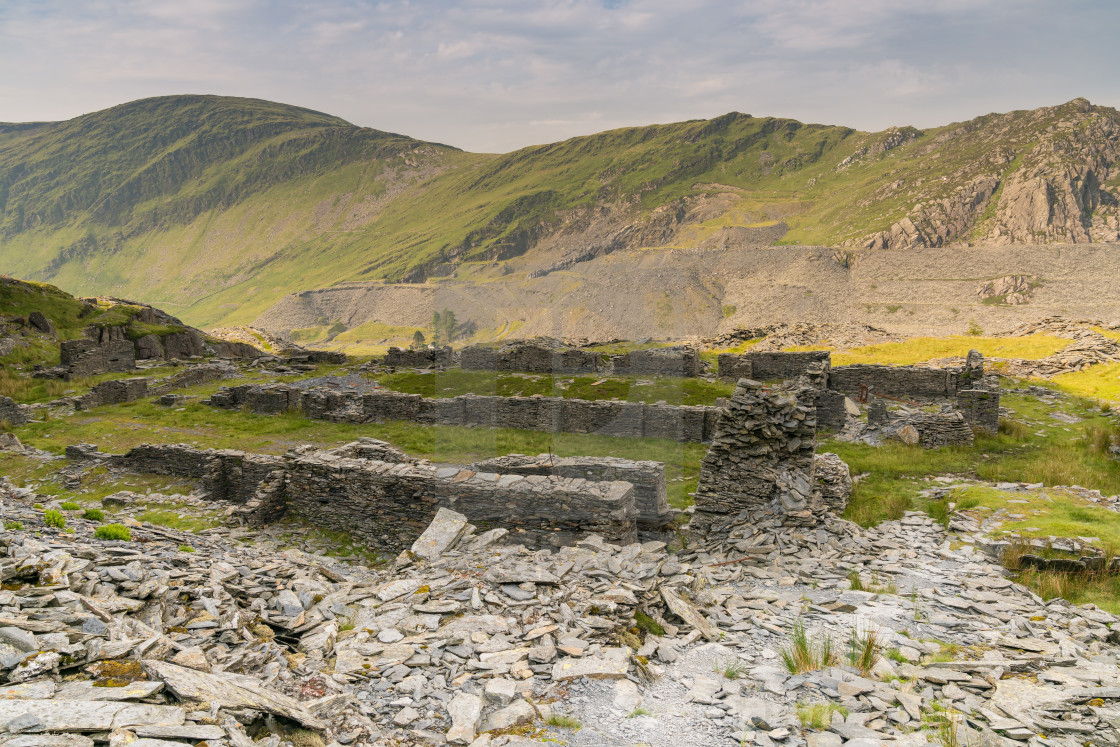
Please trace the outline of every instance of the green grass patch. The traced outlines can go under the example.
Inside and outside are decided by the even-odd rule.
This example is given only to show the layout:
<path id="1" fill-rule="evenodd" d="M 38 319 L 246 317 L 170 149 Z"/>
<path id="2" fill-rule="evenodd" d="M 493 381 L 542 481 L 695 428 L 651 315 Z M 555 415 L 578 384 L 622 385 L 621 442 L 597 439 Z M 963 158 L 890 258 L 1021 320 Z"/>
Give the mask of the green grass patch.
<path id="1" fill-rule="evenodd" d="M 100 539 L 108 540 L 127 541 L 131 541 L 131 531 L 129 527 L 119 524 L 104 524 L 97 527 L 95 531 L 95 536 Z"/>

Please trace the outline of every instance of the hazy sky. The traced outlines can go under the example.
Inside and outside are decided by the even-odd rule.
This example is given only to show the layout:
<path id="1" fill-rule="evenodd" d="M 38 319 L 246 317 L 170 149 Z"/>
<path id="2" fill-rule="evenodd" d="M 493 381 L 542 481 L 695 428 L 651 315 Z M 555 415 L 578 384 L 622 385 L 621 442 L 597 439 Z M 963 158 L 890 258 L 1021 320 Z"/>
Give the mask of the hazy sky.
<path id="1" fill-rule="evenodd" d="M 621 126 L 712 117 L 732 110 L 876 130 L 893 124 L 938 125 L 990 112 L 1057 104 L 1081 95 L 1100 105 L 1120 106 L 1120 1 L 1028 0 L 143 0 L 0 0 L 0 122 L 63 119 L 142 97 L 179 93 L 209 93 L 267 98 L 332 113 L 358 124 L 481 151 L 501 151 Z"/>

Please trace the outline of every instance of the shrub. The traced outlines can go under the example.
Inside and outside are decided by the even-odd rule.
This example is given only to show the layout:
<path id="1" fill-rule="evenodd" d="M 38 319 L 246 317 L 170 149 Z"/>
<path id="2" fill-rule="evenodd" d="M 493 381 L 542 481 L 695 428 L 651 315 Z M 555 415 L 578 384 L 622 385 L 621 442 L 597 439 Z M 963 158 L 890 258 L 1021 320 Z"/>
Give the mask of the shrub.
<path id="1" fill-rule="evenodd" d="M 53 509 L 47 509 L 44 514 L 44 521 L 47 526 L 53 527 L 59 529 L 65 528 L 67 520 L 65 516 L 60 511 Z"/>
<path id="2" fill-rule="evenodd" d="M 14 521 L 4 521 L 4 530 L 21 530 L 24 528 L 22 522 L 12 520 Z"/>
<path id="3" fill-rule="evenodd" d="M 95 509 L 86 509 L 83 513 L 83 518 L 92 521 L 102 521 L 104 518 L 104 510 L 93 508 Z"/>
<path id="4" fill-rule="evenodd" d="M 178 549 L 180 552 L 184 552 L 191 553 L 195 552 L 195 547 L 188 545 L 180 545 Z"/>
<path id="5" fill-rule="evenodd" d="M 120 524 L 105 524 L 98 527 L 95 531 L 95 536 L 100 539 L 111 540 L 118 540 L 127 541 L 131 540 L 131 532 L 129 528 Z"/>
<path id="6" fill-rule="evenodd" d="M 72 501 L 66 501 L 61 504 L 60 507 L 62 510 L 71 511 L 80 510 L 81 508 L 80 504 Z"/>

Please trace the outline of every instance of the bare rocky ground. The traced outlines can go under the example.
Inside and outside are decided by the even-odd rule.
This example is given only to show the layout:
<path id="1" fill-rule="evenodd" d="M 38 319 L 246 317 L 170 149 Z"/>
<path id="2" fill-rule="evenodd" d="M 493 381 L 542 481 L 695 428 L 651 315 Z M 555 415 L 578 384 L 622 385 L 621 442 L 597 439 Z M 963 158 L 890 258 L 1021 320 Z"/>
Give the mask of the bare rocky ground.
<path id="1" fill-rule="evenodd" d="M 322 320 L 340 321 L 350 329 L 368 321 L 427 328 L 435 310 L 452 309 L 461 323 L 472 322 L 489 335 L 517 337 L 549 336 L 592 339 L 678 339 L 710 336 L 745 327 L 804 322 L 867 324 L 903 336 L 963 334 L 971 322 L 988 332 L 1001 332 L 1054 315 L 1120 321 L 1120 271 L 1116 243 L 922 248 L 901 251 L 839 250 L 821 247 L 779 246 L 720 249 L 652 249 L 620 251 L 537 277 L 528 277 L 536 268 L 523 258 L 493 269 L 493 275 L 415 284 L 344 283 L 325 289 L 305 290 L 285 297 L 258 318 L 254 325 L 278 333 L 322 324 Z M 1003 285 L 1012 291 L 1030 279 L 1025 292 L 991 295 Z"/>
<path id="2" fill-rule="evenodd" d="M 94 523 L 71 517 L 65 532 L 47 526 L 33 504 L 50 498 L 8 486 L 4 490 L 0 605 L 1 743 L 15 747 L 88 747 L 94 743 L 162 747 L 199 743 L 237 747 L 333 744 L 461 744 L 676 745 L 1063 744 L 1120 744 L 1120 679 L 1117 619 L 1097 608 L 1043 600 L 1011 581 L 985 550 L 989 541 L 968 520 L 954 520 L 947 531 L 920 513 L 867 530 L 830 516 L 817 528 L 741 525 L 725 537 L 696 538 L 673 554 L 658 540 L 618 548 L 593 536 L 560 551 L 529 551 L 496 529 L 481 533 L 445 508 L 413 548 L 389 565 L 372 568 L 278 547 L 275 536 L 225 528 L 197 534 L 134 526 L 130 542 L 98 540 Z M 831 666 L 791 675 L 781 658 L 799 624 L 815 647 L 829 637 L 839 657 Z M 846 658 L 849 638 L 873 630 L 889 655 L 860 670 Z M 821 715 L 816 727 L 803 725 L 801 716 L 814 704 Z"/>

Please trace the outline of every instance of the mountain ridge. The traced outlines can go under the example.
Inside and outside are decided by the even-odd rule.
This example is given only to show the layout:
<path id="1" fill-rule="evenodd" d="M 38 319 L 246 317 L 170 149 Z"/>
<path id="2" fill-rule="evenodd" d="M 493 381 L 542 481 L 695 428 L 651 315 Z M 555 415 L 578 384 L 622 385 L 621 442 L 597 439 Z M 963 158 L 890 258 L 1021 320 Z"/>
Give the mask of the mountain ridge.
<path id="1" fill-rule="evenodd" d="M 256 99 L 192 95 L 144 99 L 57 123 L 0 124 L 0 271 L 57 283 L 78 293 L 124 295 L 169 307 L 199 325 L 249 323 L 286 293 L 349 281 L 486 283 L 512 277 L 539 277 L 622 250 L 766 247 L 790 244 L 889 250 L 981 244 L 1085 243 L 1118 240 L 1120 112 L 1078 98 L 1056 107 L 992 114 L 938 128 L 893 127 L 880 133 L 730 112 L 717 118 L 612 130 L 500 154 L 480 154 L 355 125 L 323 112 Z"/>

